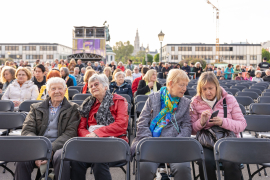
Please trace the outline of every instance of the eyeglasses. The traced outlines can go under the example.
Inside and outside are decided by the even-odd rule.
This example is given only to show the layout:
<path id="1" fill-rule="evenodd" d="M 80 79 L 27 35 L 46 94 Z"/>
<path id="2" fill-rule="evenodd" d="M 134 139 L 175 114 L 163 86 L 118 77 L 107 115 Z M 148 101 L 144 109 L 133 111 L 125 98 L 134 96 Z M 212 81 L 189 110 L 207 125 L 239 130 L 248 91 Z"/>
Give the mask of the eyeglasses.
<path id="1" fill-rule="evenodd" d="M 99 85 L 99 82 L 95 82 L 97 83 L 94 83 L 94 85 L 90 85 L 89 88 L 89 89 L 93 89 L 91 88 L 96 87 L 96 89 Z"/>
<path id="2" fill-rule="evenodd" d="M 19 74 L 16 76 L 26 76 L 26 74 Z"/>
<path id="3" fill-rule="evenodd" d="M 187 85 L 185 84 L 178 84 L 182 89 L 185 88 L 187 88 Z"/>

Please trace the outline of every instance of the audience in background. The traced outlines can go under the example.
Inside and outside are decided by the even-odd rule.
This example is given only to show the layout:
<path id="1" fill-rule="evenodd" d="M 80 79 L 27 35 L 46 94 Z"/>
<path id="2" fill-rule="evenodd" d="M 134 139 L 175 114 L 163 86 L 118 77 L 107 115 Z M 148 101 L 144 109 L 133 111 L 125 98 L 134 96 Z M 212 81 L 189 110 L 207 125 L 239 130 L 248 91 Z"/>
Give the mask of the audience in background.
<path id="1" fill-rule="evenodd" d="M 33 84 L 37 85 L 39 92 L 41 88 L 41 87 L 46 84 L 46 78 L 45 73 L 46 69 L 45 68 L 42 64 L 37 64 L 39 65 L 35 66 L 34 71 L 34 76 L 30 79 L 35 83 Z"/>
<path id="2" fill-rule="evenodd" d="M 59 65 L 58 63 L 58 67 L 59 71 L 62 67 L 67 67 L 66 64 L 65 64 L 63 59 L 61 59 Z"/>
<path id="3" fill-rule="evenodd" d="M 67 67 L 63 67 L 60 69 L 61 77 L 65 80 L 67 87 L 74 86 L 73 79 L 69 77 L 69 71 Z"/>
<path id="4" fill-rule="evenodd" d="M 60 70 L 59 67 L 59 60 L 57 59 L 55 59 L 53 64 L 55 65 L 52 67 L 52 68 Z"/>
<path id="5" fill-rule="evenodd" d="M 242 65 L 241 66 L 241 70 L 242 72 L 246 72 L 246 66 Z"/>
<path id="6" fill-rule="evenodd" d="M 81 60 L 79 60 L 81 59 L 77 60 L 77 64 L 76 67 L 79 67 L 80 73 L 81 73 L 82 68 L 86 67 L 83 65 Z M 83 72 L 83 74 L 84 74 L 84 73 Z"/>
<path id="7" fill-rule="evenodd" d="M 148 70 L 144 77 L 139 82 L 138 88 L 137 91 L 137 95 L 148 95 L 153 93 L 159 91 L 162 86 L 161 84 L 157 82 L 157 71 L 153 69 L 149 69 L 151 70 Z"/>
<path id="8" fill-rule="evenodd" d="M 168 74 L 170 70 L 169 64 L 167 63 L 165 63 L 165 66 L 161 69 L 163 70 L 161 70 L 163 74 L 163 78 L 166 79 Z"/>
<path id="9" fill-rule="evenodd" d="M 228 66 L 225 70 L 224 74 L 224 78 L 230 80 L 232 79 L 232 76 L 234 72 L 232 64 L 228 64 Z"/>
<path id="10" fill-rule="evenodd" d="M 140 79 L 141 81 L 142 79 L 149 69 L 150 68 L 144 67 L 143 67 L 141 71 L 141 74 L 143 74 L 139 77 L 135 79 L 134 80 L 132 84 L 132 94 L 134 94 L 137 90 Z"/>
<path id="11" fill-rule="evenodd" d="M 242 71 L 240 68 L 240 65 L 236 65 L 234 70 L 233 79 L 234 81 L 236 77 L 239 76 L 239 72 L 243 72 Z M 241 74 L 242 74 L 243 73 L 241 73 Z"/>
<path id="12" fill-rule="evenodd" d="M 125 67 L 124 67 L 122 62 L 120 61 L 118 64 L 117 69 L 121 69 L 124 73 L 125 70 Z"/>
<path id="13" fill-rule="evenodd" d="M 137 66 L 135 66 L 133 71 L 135 72 L 132 74 L 133 80 L 134 80 L 139 77 L 141 76 L 141 74 L 139 70 L 139 67 Z"/>
<path id="14" fill-rule="evenodd" d="M 88 82 L 91 76 L 92 77 L 95 73 L 96 75 L 96 70 L 95 72 L 92 68 L 91 70 L 87 70 L 86 73 L 83 78 L 84 78 L 84 82 L 85 84 L 82 90 L 82 94 L 90 93 L 89 92 L 88 86 L 89 88 Z"/>
<path id="15" fill-rule="evenodd" d="M 79 73 L 79 67 L 75 67 L 74 70 L 74 74 L 73 74 L 76 80 L 77 84 L 81 84 L 79 83 L 83 82 L 83 78 Z"/>
<path id="16" fill-rule="evenodd" d="M 3 83 L 2 91 L 1 93 L 5 91 L 8 87 L 15 79 L 15 74 L 16 70 L 14 68 L 7 66 L 5 66 L 1 71 L 1 83 Z"/>
<path id="17" fill-rule="evenodd" d="M 221 71 L 222 70 L 218 69 L 217 70 L 216 76 L 218 80 L 224 80 L 224 76 L 222 76 Z"/>
<path id="18" fill-rule="evenodd" d="M 156 62 L 153 62 L 151 68 L 149 69 L 153 69 L 157 71 L 158 73 L 158 66 L 156 66 Z"/>
<path id="19" fill-rule="evenodd" d="M 105 67 L 103 71 L 103 74 L 105 74 L 109 81 L 109 84 L 112 80 L 112 71 L 110 67 Z"/>
<path id="20" fill-rule="evenodd" d="M 110 68 L 111 66 L 112 74 L 116 68 L 116 66 L 114 61 L 112 61 L 109 65 Z"/>
<path id="21" fill-rule="evenodd" d="M 187 76 L 191 70 L 189 65 L 188 67 L 188 65 L 187 62 L 184 62 L 182 68 L 182 70 L 186 72 Z"/>
<path id="22" fill-rule="evenodd" d="M 255 77 L 255 71 L 253 67 L 254 66 L 249 66 L 248 70 L 248 74 L 249 73 L 251 77 Z"/>
<path id="23" fill-rule="evenodd" d="M 126 69 L 125 80 L 130 80 L 132 84 L 133 80 L 132 71 L 130 69 Z"/>
<path id="24" fill-rule="evenodd" d="M 128 70 L 133 71 L 134 67 L 133 63 L 132 65 L 132 59 L 131 61 L 129 58 L 128 63 L 126 67 L 126 69 L 130 69 Z"/>
<path id="25" fill-rule="evenodd" d="M 213 71 L 212 65 L 211 64 L 207 64 L 204 71 L 206 72 L 211 71 Z"/>
<path id="26" fill-rule="evenodd" d="M 83 77 L 85 73 L 86 69 L 84 66 L 82 69 L 81 67 L 81 71 L 79 68 L 80 72 L 81 76 Z M 78 66 L 76 67 L 80 68 Z"/>
<path id="27" fill-rule="evenodd" d="M 245 80 L 250 81 L 252 81 L 252 76 L 251 78 L 250 73 L 246 73 L 246 77 Z"/>
<path id="28" fill-rule="evenodd" d="M 234 79 L 236 80 L 244 80 L 246 79 L 242 76 L 242 72 L 240 72 L 242 71 L 238 72 L 238 76 Z"/>
<path id="29" fill-rule="evenodd" d="M 267 75 L 263 77 L 263 80 L 269 82 L 270 82 L 270 70 L 268 68 L 265 72 L 266 74 Z"/>
<path id="30" fill-rule="evenodd" d="M 112 77 L 112 81 L 115 81 L 115 75 L 117 72 L 121 72 L 122 70 L 117 68 L 113 73 Z"/>
<path id="31" fill-rule="evenodd" d="M 98 62 L 95 62 L 93 67 L 92 67 L 96 72 L 97 74 L 102 73 L 102 68 L 99 66 Z"/>
<path id="32" fill-rule="evenodd" d="M 69 63 L 68 67 L 70 74 L 74 74 L 74 70 L 76 66 L 76 63 L 75 59 L 71 59 L 70 63 Z"/>
<path id="33" fill-rule="evenodd" d="M 261 77 L 262 72 L 259 70 L 258 69 L 255 73 L 255 77 L 252 78 L 252 81 L 256 81 L 258 83 L 259 82 L 263 82 L 264 81 Z"/>
<path id="34" fill-rule="evenodd" d="M 162 72 L 163 64 L 162 62 L 159 62 L 158 68 L 157 72 Z"/>
<path id="35" fill-rule="evenodd" d="M 131 87 L 129 83 L 128 83 L 124 80 L 125 78 L 125 73 L 123 72 L 117 72 L 115 75 L 115 81 L 111 82 L 109 87 L 111 95 L 112 94 L 125 94 L 129 95 L 132 100 L 132 98 L 133 97 Z"/>

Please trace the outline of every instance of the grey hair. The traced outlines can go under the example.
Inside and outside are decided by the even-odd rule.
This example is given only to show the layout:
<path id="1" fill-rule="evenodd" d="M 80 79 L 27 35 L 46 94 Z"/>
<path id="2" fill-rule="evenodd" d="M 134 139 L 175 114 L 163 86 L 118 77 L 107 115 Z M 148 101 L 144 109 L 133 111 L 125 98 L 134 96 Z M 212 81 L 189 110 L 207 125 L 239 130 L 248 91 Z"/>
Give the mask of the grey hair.
<path id="1" fill-rule="evenodd" d="M 102 87 L 107 87 L 108 90 L 109 88 L 109 81 L 106 75 L 104 74 L 95 74 L 91 76 L 88 81 L 88 85 L 90 85 L 90 82 L 93 82 L 97 80 L 104 86 Z"/>
<path id="2" fill-rule="evenodd" d="M 270 73 L 270 69 L 269 69 L 265 70 L 266 75 L 268 73 Z"/>
<path id="3" fill-rule="evenodd" d="M 84 67 L 82 68 L 80 69 L 82 70 L 86 70 L 86 68 Z"/>
<path id="4" fill-rule="evenodd" d="M 61 67 L 61 69 L 59 69 L 64 71 L 66 76 L 70 75 L 69 74 L 69 69 L 66 67 Z"/>
<path id="5" fill-rule="evenodd" d="M 74 70 L 76 69 L 79 70 L 79 67 L 75 67 Z"/>
<path id="6" fill-rule="evenodd" d="M 154 65 L 155 64 L 156 66 L 156 62 L 153 62 L 152 65 Z"/>
<path id="7" fill-rule="evenodd" d="M 96 65 L 96 64 L 99 65 L 99 63 L 97 62 L 93 63 Z"/>
<path id="8" fill-rule="evenodd" d="M 119 75 L 123 75 L 125 79 L 125 73 L 121 71 L 119 73 L 118 71 L 115 75 L 115 80 Z"/>
<path id="9" fill-rule="evenodd" d="M 118 64 L 118 65 L 121 64 L 123 65 L 124 64 L 120 61 Z"/>
<path id="10" fill-rule="evenodd" d="M 64 89 L 66 89 L 66 84 L 65 80 L 59 77 L 52 77 L 51 79 L 50 77 L 46 84 L 46 89 L 49 91 L 52 84 L 62 84 Z"/>
<path id="11" fill-rule="evenodd" d="M 255 70 L 255 75 L 259 74 L 258 73 L 262 74 L 263 73 L 259 70 L 257 70 L 256 72 Z"/>
<path id="12" fill-rule="evenodd" d="M 199 64 L 201 68 L 201 63 L 200 62 L 196 62 L 195 65 L 196 68 L 198 64 Z"/>

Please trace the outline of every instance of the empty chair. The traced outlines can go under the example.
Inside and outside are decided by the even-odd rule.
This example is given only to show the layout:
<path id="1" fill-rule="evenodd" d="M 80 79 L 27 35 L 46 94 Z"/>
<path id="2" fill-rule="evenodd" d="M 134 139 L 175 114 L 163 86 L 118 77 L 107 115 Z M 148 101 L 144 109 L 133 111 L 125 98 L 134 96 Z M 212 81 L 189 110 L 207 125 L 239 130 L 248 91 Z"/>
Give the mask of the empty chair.
<path id="1" fill-rule="evenodd" d="M 270 96 L 262 96 L 258 98 L 258 103 L 270 103 Z"/>
<path id="2" fill-rule="evenodd" d="M 51 155 L 52 151 L 52 148 L 50 140 L 45 137 L 37 136 L 23 136 L 19 137 L 13 136 L 12 137 L 6 136 L 1 136 L 0 139 L 0 160 L 6 162 L 17 162 L 17 165 L 19 162 L 23 162 L 39 160 L 46 160 L 50 162 Z M 49 164 L 48 162 L 47 164 L 47 168 L 45 174 L 45 180 L 47 180 L 48 176 Z M 11 171 L 7 168 L 0 164 L 3 167 L 9 171 Z M 22 177 L 19 178 L 23 179 Z"/>
<path id="3" fill-rule="evenodd" d="M 136 180 L 140 180 L 141 173 L 140 175 L 141 168 L 140 163 L 143 162 L 166 163 L 183 163 L 188 162 L 199 161 L 203 166 L 204 171 L 204 176 L 205 180 L 207 180 L 205 165 L 205 160 L 202 147 L 200 143 L 196 140 L 192 138 L 167 138 L 163 137 L 161 138 L 144 138 L 137 144 L 136 149 L 136 157 L 137 167 Z M 179 177 L 175 177 L 175 179 L 179 179 Z"/>
<path id="4" fill-rule="evenodd" d="M 236 96 L 248 96 L 252 98 L 252 99 L 256 99 L 260 96 L 256 93 L 254 92 L 238 92 L 237 91 Z"/>
<path id="5" fill-rule="evenodd" d="M 6 100 L 0 100 L 0 111 L 14 111 L 14 103 L 12 101 Z"/>
<path id="6" fill-rule="evenodd" d="M 30 110 L 31 103 L 32 104 L 42 102 L 44 101 L 40 100 L 25 100 L 27 101 L 23 101 L 19 106 L 19 112 L 29 112 Z"/>
<path id="7" fill-rule="evenodd" d="M 259 86 L 255 85 L 257 86 L 251 86 L 250 89 L 258 89 L 262 91 L 264 91 L 266 88 L 263 86 Z"/>
<path id="8" fill-rule="evenodd" d="M 270 89 L 265 89 L 265 92 L 270 92 Z"/>
<path id="9" fill-rule="evenodd" d="M 244 116 L 245 115 L 247 114 L 246 111 L 245 107 L 241 104 L 239 104 L 239 106 Z"/>
<path id="10" fill-rule="evenodd" d="M 250 106 L 250 112 L 251 114 L 266 115 L 270 115 L 270 104 L 268 103 L 252 103 Z"/>
<path id="11" fill-rule="evenodd" d="M 244 86 L 239 86 L 241 85 L 237 86 L 231 86 L 231 88 L 235 88 L 241 90 L 239 91 L 244 91 L 242 90 L 247 88 Z"/>
<path id="12" fill-rule="evenodd" d="M 71 100 L 69 101 L 77 104 L 80 106 L 83 102 L 83 100 Z"/>
<path id="13" fill-rule="evenodd" d="M 237 92 L 240 92 L 240 90 L 235 88 L 231 88 L 231 89 L 224 88 L 224 89 L 226 92 L 230 92 L 235 96 Z"/>
<path id="14" fill-rule="evenodd" d="M 233 84 L 224 84 L 229 88 L 230 88 L 235 85 Z"/>
<path id="15" fill-rule="evenodd" d="M 266 82 L 260 82 L 256 84 L 258 85 L 263 85 L 267 87 L 270 85 L 269 82 L 265 81 Z"/>
<path id="16" fill-rule="evenodd" d="M 245 84 L 241 83 L 242 84 L 237 84 L 234 86 L 246 86 L 244 87 L 248 88 L 251 86 L 249 84 Z"/>
<path id="17" fill-rule="evenodd" d="M 197 89 L 197 85 L 193 85 L 192 88 Z"/>
<path id="18" fill-rule="evenodd" d="M 223 85 L 219 85 L 224 88 L 228 88 L 230 87 Z"/>
<path id="19" fill-rule="evenodd" d="M 235 97 L 238 103 L 243 105 L 244 106 L 248 106 L 253 103 L 254 103 L 253 99 L 251 97 L 247 96 L 237 96 Z"/>
<path id="20" fill-rule="evenodd" d="M 78 168 L 78 162 L 85 163 L 93 163 L 91 164 L 100 163 L 115 163 L 119 162 L 123 163 L 127 165 L 126 172 L 126 179 L 129 179 L 130 173 L 129 167 L 130 155 L 130 148 L 126 141 L 119 138 L 95 138 L 77 137 L 69 140 L 64 144 L 62 153 L 60 170 L 59 175 L 59 180 L 61 180 L 61 178 L 63 167 L 63 161 L 72 161 L 71 165 L 72 169 Z M 74 173 L 74 170 L 71 171 Z"/>
<path id="21" fill-rule="evenodd" d="M 67 89 L 75 89 L 79 91 L 80 93 L 82 89 L 82 86 L 71 86 Z"/>
<path id="22" fill-rule="evenodd" d="M 80 92 L 76 89 L 68 89 L 69 99 L 70 100 L 72 100 L 72 97 L 76 94 L 80 94 Z"/>
<path id="23" fill-rule="evenodd" d="M 188 90 L 190 96 L 195 96 L 197 94 L 196 90 Z"/>
<path id="24" fill-rule="evenodd" d="M 130 96 L 127 94 L 118 94 L 121 96 L 125 98 L 129 104 L 133 104 L 132 103 Z"/>
<path id="25" fill-rule="evenodd" d="M 263 92 L 259 89 L 244 89 L 243 92 L 254 92 L 258 94 L 260 96 L 262 93 Z"/>
<path id="26" fill-rule="evenodd" d="M 142 102 L 138 102 L 135 106 L 135 110 L 134 108 L 135 114 L 134 112 L 135 118 L 133 124 L 134 129 L 134 133 L 136 137 L 137 123 L 137 119 L 139 115 L 142 111 L 146 102 L 140 101 Z"/>
<path id="27" fill-rule="evenodd" d="M 126 82 L 130 85 L 132 85 L 132 83 L 130 79 L 125 79 Z"/>
<path id="28" fill-rule="evenodd" d="M 148 95 L 139 95 L 135 97 L 134 100 L 134 104 L 136 104 L 141 101 L 145 102 L 148 98 Z"/>
<path id="29" fill-rule="evenodd" d="M 72 98 L 72 100 L 84 100 L 88 97 L 92 95 L 88 93 L 89 94 L 75 94 Z"/>
<path id="30" fill-rule="evenodd" d="M 249 166 L 248 164 L 252 164 L 269 163 L 270 161 L 269 151 L 270 147 L 270 140 L 268 139 L 247 138 L 222 138 L 215 143 L 214 150 L 218 179 L 219 180 L 221 180 L 220 169 L 219 164 L 220 162 L 225 163 L 231 162 L 239 164 L 244 163 L 242 164 L 247 164 L 248 171 L 249 173 L 250 171 Z M 237 179 L 241 179 L 241 177 L 234 177 Z"/>
<path id="31" fill-rule="evenodd" d="M 270 96 L 270 92 L 265 92 L 261 94 L 263 95 L 261 96 Z"/>
<path id="32" fill-rule="evenodd" d="M 86 85 L 82 83 L 81 83 L 76 86 L 78 86 L 82 87 Z"/>

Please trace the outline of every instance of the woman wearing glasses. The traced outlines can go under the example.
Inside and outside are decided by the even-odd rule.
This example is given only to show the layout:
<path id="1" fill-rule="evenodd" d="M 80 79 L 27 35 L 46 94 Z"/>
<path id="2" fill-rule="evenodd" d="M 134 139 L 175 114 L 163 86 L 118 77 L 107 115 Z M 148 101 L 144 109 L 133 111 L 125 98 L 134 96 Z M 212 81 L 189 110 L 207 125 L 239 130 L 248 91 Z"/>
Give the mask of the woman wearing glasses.
<path id="1" fill-rule="evenodd" d="M 187 88 L 188 83 L 189 79 L 187 75 L 183 70 L 177 69 L 173 69 L 169 71 L 167 79 L 166 86 L 162 87 L 160 91 L 150 94 L 148 99 L 142 111 L 138 120 L 137 131 L 137 135 L 132 144 L 131 149 L 132 155 L 134 155 L 136 146 L 141 139 L 148 137 L 190 137 L 192 128 L 191 127 L 191 119 L 189 113 L 190 100 L 184 97 L 183 96 Z M 171 163 L 170 165 L 171 171 L 175 179 L 180 180 L 191 180 L 191 173 L 190 162 L 186 162 L 184 163 Z M 140 168 L 140 179 L 145 180 L 149 180 L 154 179 L 156 171 L 160 163 L 142 162 Z"/>

